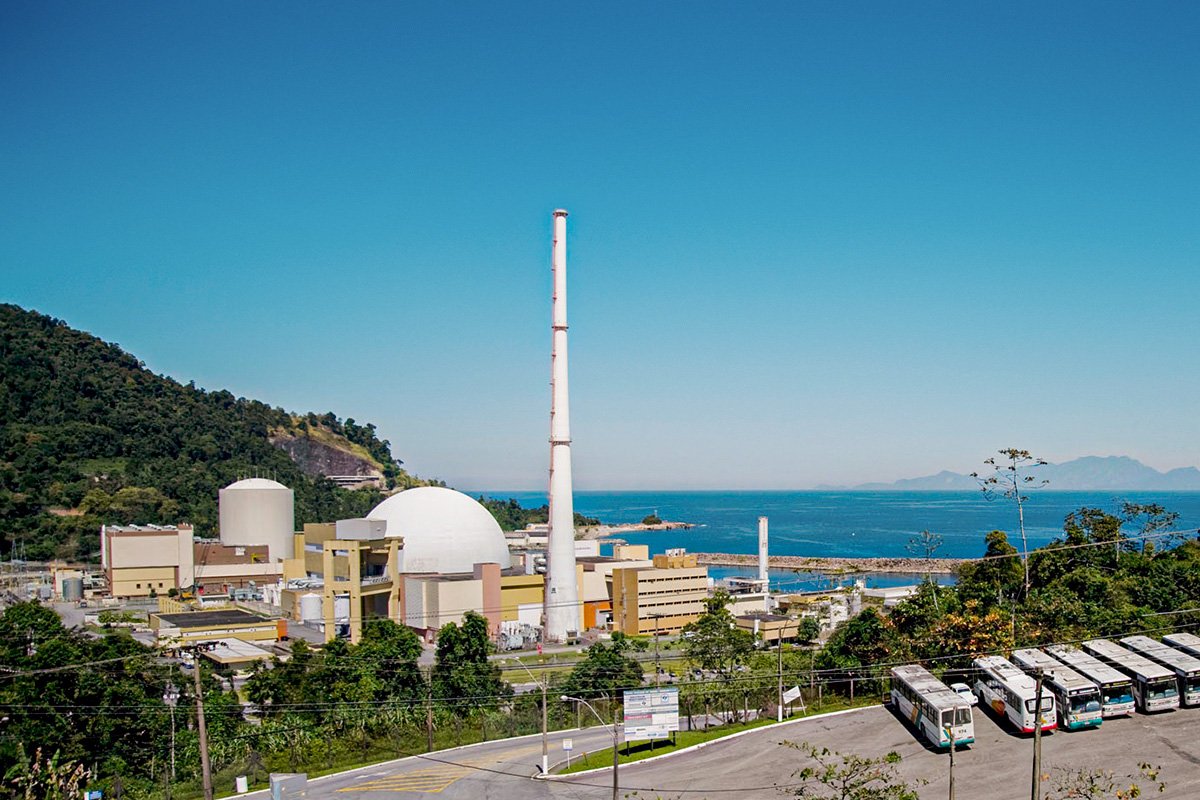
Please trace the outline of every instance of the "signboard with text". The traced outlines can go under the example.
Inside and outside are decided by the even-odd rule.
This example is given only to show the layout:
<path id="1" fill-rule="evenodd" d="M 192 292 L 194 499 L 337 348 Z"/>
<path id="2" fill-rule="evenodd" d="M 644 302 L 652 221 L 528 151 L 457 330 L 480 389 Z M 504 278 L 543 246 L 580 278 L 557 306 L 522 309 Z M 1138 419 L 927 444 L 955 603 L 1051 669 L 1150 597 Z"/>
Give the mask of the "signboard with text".
<path id="1" fill-rule="evenodd" d="M 670 733 L 679 730 L 678 699 L 678 689 L 674 687 L 666 688 L 635 690 L 626 690 L 624 694 L 624 741 L 634 741 L 664 739 L 669 738 Z"/>

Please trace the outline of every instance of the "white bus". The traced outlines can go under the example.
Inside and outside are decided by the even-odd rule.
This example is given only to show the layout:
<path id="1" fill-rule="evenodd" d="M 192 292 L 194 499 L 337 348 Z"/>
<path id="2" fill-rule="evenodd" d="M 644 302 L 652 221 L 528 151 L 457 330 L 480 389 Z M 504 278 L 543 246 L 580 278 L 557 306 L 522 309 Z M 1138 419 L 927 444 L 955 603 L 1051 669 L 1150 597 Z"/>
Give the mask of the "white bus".
<path id="1" fill-rule="evenodd" d="M 1182 704 L 1191 707 L 1200 705 L 1200 659 L 1146 636 L 1136 635 L 1121 639 L 1120 643 L 1129 649 L 1174 672 L 1177 680 L 1177 686 Z"/>
<path id="2" fill-rule="evenodd" d="M 1100 661 L 1093 656 L 1072 645 L 1050 645 L 1045 648 L 1046 652 L 1093 682 L 1099 687 L 1101 695 L 1101 712 L 1103 718 L 1131 715 L 1135 709 L 1131 678 Z"/>
<path id="3" fill-rule="evenodd" d="M 974 685 L 974 689 L 982 704 L 987 704 L 996 714 L 1007 717 L 1021 732 L 1032 733 L 1039 724 L 1043 731 L 1053 731 L 1057 726 L 1054 697 L 1050 691 L 1043 690 L 1040 713 L 1036 711 L 1036 681 L 1001 656 L 986 656 L 973 660 L 978 674 Z"/>
<path id="4" fill-rule="evenodd" d="M 1179 697 L 1176 678 L 1173 672 L 1106 639 L 1095 639 L 1082 642 L 1082 648 L 1105 663 L 1130 677 L 1132 681 L 1133 696 L 1139 710 L 1145 713 L 1174 710 L 1179 707 Z"/>
<path id="5" fill-rule="evenodd" d="M 1193 656 L 1200 658 L 1200 636 L 1190 633 L 1183 632 L 1164 635 L 1162 640 L 1169 645 Z"/>
<path id="6" fill-rule="evenodd" d="M 973 721 L 971 708 L 967 701 L 948 687 L 920 665 L 906 665 L 892 668 L 891 673 L 891 696 L 894 706 L 904 718 L 908 719 L 927 740 L 938 747 L 950 748 L 952 734 L 954 746 L 966 745 L 974 742 Z"/>
<path id="7" fill-rule="evenodd" d="M 1048 689 L 1055 698 L 1060 726 L 1073 730 L 1099 726 L 1102 722 L 1101 697 L 1099 688 L 1094 682 L 1040 650 L 1031 648 L 1012 651 L 1011 661 L 1033 676 L 1040 670 L 1044 677 L 1044 689 Z"/>

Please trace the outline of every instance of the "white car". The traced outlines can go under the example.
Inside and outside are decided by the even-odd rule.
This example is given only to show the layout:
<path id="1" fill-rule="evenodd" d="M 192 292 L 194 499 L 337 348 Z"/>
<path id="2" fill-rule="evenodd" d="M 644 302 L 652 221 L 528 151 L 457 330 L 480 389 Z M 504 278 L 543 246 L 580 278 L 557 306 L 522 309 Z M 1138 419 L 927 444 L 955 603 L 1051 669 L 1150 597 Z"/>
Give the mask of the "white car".
<path id="1" fill-rule="evenodd" d="M 977 705 L 978 699 L 969 686 L 963 683 L 952 683 L 948 687 L 958 694 L 972 706 Z"/>

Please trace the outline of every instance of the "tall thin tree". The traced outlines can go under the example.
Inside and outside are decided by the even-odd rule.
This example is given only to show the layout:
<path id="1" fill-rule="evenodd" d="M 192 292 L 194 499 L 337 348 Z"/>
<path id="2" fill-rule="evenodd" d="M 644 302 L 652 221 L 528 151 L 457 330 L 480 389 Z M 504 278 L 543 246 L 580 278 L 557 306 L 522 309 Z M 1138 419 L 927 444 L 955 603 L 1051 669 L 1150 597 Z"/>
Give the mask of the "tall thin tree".
<path id="1" fill-rule="evenodd" d="M 1019 531 L 1022 544 L 1022 560 L 1024 575 L 1023 588 L 1024 596 L 1028 596 L 1030 588 L 1030 577 L 1027 539 L 1024 520 L 1024 504 L 1028 497 L 1024 492 L 1047 485 L 1050 481 L 1028 474 L 1028 470 L 1048 464 L 1043 460 L 1033 456 L 1026 450 L 1007 448 L 999 451 L 1001 457 L 999 461 L 994 457 L 986 459 L 984 463 L 992 468 L 991 475 L 982 475 L 977 472 L 970 474 L 979 484 L 984 494 L 989 500 L 1001 496 L 1015 501 L 1018 511 Z"/>

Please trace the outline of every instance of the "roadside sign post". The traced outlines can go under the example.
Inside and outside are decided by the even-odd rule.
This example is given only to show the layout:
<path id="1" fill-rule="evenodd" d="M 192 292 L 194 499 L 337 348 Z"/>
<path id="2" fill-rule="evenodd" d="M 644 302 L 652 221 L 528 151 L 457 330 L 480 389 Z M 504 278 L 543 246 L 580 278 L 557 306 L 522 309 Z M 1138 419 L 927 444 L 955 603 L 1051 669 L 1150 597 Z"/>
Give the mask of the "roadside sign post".
<path id="1" fill-rule="evenodd" d="M 569 738 L 565 738 L 562 743 L 562 748 L 566 753 L 567 760 L 566 763 L 568 769 L 570 768 L 571 760 L 571 753 L 573 749 L 573 741 Z"/>
<path id="2" fill-rule="evenodd" d="M 624 691 L 624 738 L 626 742 L 637 741 L 652 741 L 669 739 L 671 733 L 679 730 L 678 699 L 678 687 L 663 687 L 656 689 L 628 690 Z"/>

